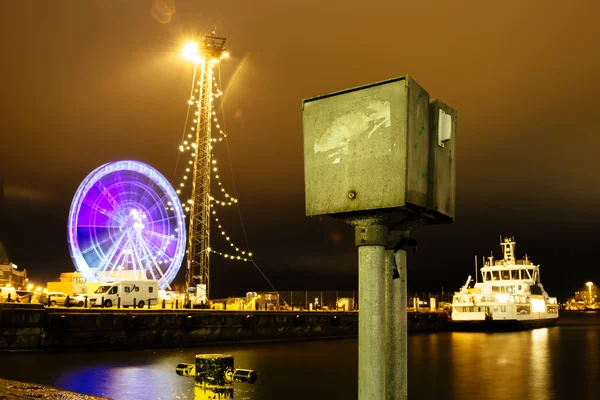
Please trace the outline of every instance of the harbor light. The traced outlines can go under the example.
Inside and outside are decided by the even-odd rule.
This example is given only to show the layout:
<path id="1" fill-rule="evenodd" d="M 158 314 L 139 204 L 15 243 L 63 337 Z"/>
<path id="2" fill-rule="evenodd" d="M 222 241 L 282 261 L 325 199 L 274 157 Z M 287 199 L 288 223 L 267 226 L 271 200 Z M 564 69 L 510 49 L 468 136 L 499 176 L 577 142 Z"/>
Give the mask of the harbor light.
<path id="1" fill-rule="evenodd" d="M 183 58 L 190 61 L 194 61 L 196 58 L 198 54 L 198 47 L 197 43 L 190 41 L 185 44 L 183 48 L 182 53 Z"/>
<path id="2" fill-rule="evenodd" d="M 32 290 L 33 286 L 33 284 L 28 284 L 27 286 L 27 290 L 30 291 Z"/>
<path id="3" fill-rule="evenodd" d="M 593 303 L 592 292 L 592 288 L 594 284 L 590 281 L 585 284 L 588 286 L 589 296 L 589 302 L 592 303 Z"/>

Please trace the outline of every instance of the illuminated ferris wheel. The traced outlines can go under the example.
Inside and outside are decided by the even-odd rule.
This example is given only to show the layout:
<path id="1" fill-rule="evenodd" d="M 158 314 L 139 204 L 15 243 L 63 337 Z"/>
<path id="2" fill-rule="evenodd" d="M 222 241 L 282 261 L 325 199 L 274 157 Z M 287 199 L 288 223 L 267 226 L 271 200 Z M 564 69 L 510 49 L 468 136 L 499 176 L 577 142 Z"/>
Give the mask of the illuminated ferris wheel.
<path id="1" fill-rule="evenodd" d="M 175 191 L 165 177 L 152 167 L 138 161 L 118 161 L 103 165 L 87 176 L 78 189 L 72 202 L 68 222 L 68 238 L 71 256 L 77 269 L 87 281 L 101 281 L 121 279 L 157 279 L 160 289 L 168 288 L 178 272 L 184 257 L 186 236 L 183 209 Z"/>

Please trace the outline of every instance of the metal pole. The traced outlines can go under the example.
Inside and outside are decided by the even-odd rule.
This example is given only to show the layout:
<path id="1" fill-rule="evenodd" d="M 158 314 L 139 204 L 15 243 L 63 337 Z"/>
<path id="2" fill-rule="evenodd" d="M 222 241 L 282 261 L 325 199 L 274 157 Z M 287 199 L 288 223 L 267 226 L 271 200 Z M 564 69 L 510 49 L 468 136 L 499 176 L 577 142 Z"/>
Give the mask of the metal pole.
<path id="1" fill-rule="evenodd" d="M 355 226 L 356 243 L 358 247 L 359 302 L 360 306 L 359 323 L 358 366 L 358 400 L 382 400 L 386 399 L 385 381 L 386 351 L 385 341 L 382 337 L 385 329 L 385 281 L 386 277 L 385 268 L 385 245 L 387 241 L 387 228 L 381 225 L 377 225 L 372 221 L 367 220 Z"/>
<path id="2" fill-rule="evenodd" d="M 393 250 L 386 250 L 385 255 L 385 312 L 386 316 L 385 333 L 385 352 L 387 356 L 385 366 L 385 374 L 386 400 L 407 400 L 407 384 L 407 273 L 406 250 L 398 250 L 395 255 Z M 398 277 L 393 280 L 394 264 L 394 256 L 395 260 Z"/>

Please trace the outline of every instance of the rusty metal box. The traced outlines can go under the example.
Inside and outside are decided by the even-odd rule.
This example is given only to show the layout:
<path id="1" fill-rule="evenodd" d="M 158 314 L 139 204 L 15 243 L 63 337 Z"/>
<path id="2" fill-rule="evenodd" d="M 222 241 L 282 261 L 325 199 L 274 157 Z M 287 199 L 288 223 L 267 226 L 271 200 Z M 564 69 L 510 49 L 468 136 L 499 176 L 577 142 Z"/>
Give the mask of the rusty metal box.
<path id="1" fill-rule="evenodd" d="M 455 217 L 456 166 L 456 126 L 457 112 L 439 100 L 432 100 L 429 105 L 430 127 L 430 146 L 428 202 L 427 208 L 433 212 L 438 222 L 452 222 Z"/>
<path id="2" fill-rule="evenodd" d="M 428 204 L 429 176 L 429 94 L 408 76 L 389 80 L 308 99 L 303 101 L 303 124 L 306 212 L 308 216 L 397 208 L 409 205 L 426 208 Z"/>

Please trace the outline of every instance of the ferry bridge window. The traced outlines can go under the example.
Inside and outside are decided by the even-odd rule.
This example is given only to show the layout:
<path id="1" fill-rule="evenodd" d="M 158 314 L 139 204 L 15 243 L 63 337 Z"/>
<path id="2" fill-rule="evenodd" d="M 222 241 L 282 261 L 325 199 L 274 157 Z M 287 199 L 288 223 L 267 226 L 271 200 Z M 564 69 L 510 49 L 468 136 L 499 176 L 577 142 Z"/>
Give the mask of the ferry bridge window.
<path id="1" fill-rule="evenodd" d="M 486 271 L 485 274 L 485 281 L 489 281 L 492 280 L 491 273 L 490 271 Z"/>
<path id="2" fill-rule="evenodd" d="M 513 280 L 517 280 L 521 279 L 519 277 L 519 270 L 512 270 L 510 271 L 511 275 L 511 279 Z"/>
<path id="3" fill-rule="evenodd" d="M 500 280 L 500 271 L 496 271 L 498 270 L 494 271 L 491 271 L 493 279 L 492 277 L 492 279 L 495 280 Z"/>
<path id="4" fill-rule="evenodd" d="M 510 275 L 509 270 L 505 270 L 501 271 L 501 274 L 502 280 L 508 280 L 510 279 Z"/>

